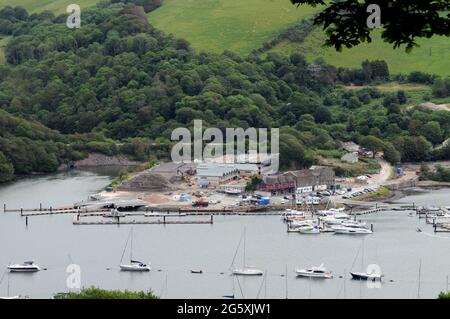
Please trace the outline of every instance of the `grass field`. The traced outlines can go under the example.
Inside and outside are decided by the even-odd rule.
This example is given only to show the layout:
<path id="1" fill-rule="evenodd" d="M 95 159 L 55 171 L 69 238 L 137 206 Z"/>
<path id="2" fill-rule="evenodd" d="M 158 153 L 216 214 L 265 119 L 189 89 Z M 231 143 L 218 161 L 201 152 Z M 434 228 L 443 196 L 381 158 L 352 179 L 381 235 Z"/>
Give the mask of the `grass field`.
<path id="1" fill-rule="evenodd" d="M 39 12 L 49 10 L 53 12 L 58 14 L 66 12 L 66 9 L 69 4 L 78 4 L 82 9 L 96 4 L 100 0 L 38 0 L 0 0 L 0 7 L 8 6 L 22 6 L 30 12 Z"/>
<path id="2" fill-rule="evenodd" d="M 432 95 L 432 90 L 431 86 L 422 84 L 406 83 L 390 82 L 381 84 L 369 86 L 345 86 L 346 89 L 351 90 L 359 90 L 368 87 L 372 87 L 377 89 L 384 93 L 395 93 L 401 90 L 406 92 L 408 97 L 408 101 L 405 106 L 417 105 L 424 102 L 432 102 L 436 104 L 445 104 L 450 103 L 450 98 L 447 97 L 443 98 L 437 98 Z M 376 104 L 380 104 L 382 100 L 372 100 L 372 103 Z"/>
<path id="3" fill-rule="evenodd" d="M 396 92 L 400 90 L 403 90 L 407 92 L 427 92 L 431 90 L 430 86 L 421 84 L 408 83 L 388 82 L 390 83 L 385 83 L 372 86 L 383 92 L 390 92 L 388 93 Z M 346 86 L 346 88 L 351 90 L 354 89 L 356 90 L 368 87 L 366 86 Z"/>
<path id="4" fill-rule="evenodd" d="M 307 6 L 296 7 L 292 5 L 289 0 L 164 0 L 162 7 L 148 14 L 150 23 L 162 30 L 189 41 L 197 51 L 206 51 L 220 53 L 224 50 L 230 50 L 242 55 L 246 55 L 263 43 L 273 38 L 281 31 L 303 18 L 311 16 L 313 12 L 320 9 Z M 374 42 L 370 44 L 363 44 L 351 49 L 346 49 L 341 53 L 337 52 L 332 48 L 321 48 L 324 41 L 324 35 L 322 30 L 317 29 L 310 34 L 302 45 L 284 41 L 271 51 L 288 54 L 296 51 L 304 54 L 310 61 L 322 56 L 329 63 L 336 66 L 359 67 L 363 60 L 383 59 L 387 61 L 392 74 L 421 71 L 445 76 L 450 74 L 450 39 L 445 37 L 436 37 L 420 40 L 421 47 L 414 49 L 412 53 L 408 54 L 402 49 L 393 50 L 392 45 L 382 42 L 379 36 L 374 36 Z M 100 0 L 0 0 L 0 7 L 7 5 L 21 5 L 33 12 L 48 10 L 58 13 L 64 12 L 67 5 L 74 2 L 79 4 L 82 9 L 93 5 Z"/>
<path id="5" fill-rule="evenodd" d="M 408 73 L 412 71 L 420 71 L 445 76 L 450 75 L 450 39 L 445 37 L 434 37 L 430 39 L 420 39 L 420 43 L 421 47 L 414 48 L 410 54 L 406 53 L 403 48 L 394 50 L 390 44 L 381 41 L 379 35 L 375 36 L 372 44 L 363 44 L 351 49 L 343 49 L 342 53 L 336 52 L 334 48 L 323 48 L 324 36 L 321 30 L 314 30 L 307 38 L 303 44 L 296 44 L 287 42 L 283 42 L 274 48 L 272 51 L 283 53 L 299 52 L 304 54 L 310 61 L 320 57 L 324 58 L 327 62 L 335 66 L 352 67 L 360 66 L 361 62 L 367 59 L 371 60 L 382 59 L 387 61 L 392 74 L 404 73 Z"/>
<path id="6" fill-rule="evenodd" d="M 4 49 L 7 44 L 8 40 L 9 42 L 9 37 L 4 37 L 6 38 L 0 38 L 0 64 L 6 63 L 5 62 Z"/>
<path id="7" fill-rule="evenodd" d="M 150 13 L 149 18 L 150 23 L 162 30 L 190 41 L 195 49 L 219 53 L 225 50 L 230 50 L 243 55 L 250 53 L 252 49 L 258 48 L 262 43 L 273 38 L 282 30 L 286 29 L 288 25 L 312 14 L 316 9 L 307 6 L 298 8 L 292 5 L 289 0 L 164 0 L 162 7 Z"/>

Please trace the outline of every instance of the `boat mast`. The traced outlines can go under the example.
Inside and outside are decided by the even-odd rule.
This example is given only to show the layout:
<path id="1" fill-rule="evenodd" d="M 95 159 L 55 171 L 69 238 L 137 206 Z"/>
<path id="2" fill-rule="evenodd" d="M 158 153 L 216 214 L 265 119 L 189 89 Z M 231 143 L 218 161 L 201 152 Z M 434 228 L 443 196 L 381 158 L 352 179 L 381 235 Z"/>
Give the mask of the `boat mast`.
<path id="1" fill-rule="evenodd" d="M 420 290 L 421 274 L 421 260 L 420 258 L 419 265 L 418 281 L 418 287 L 417 298 L 420 299 Z"/>
<path id="2" fill-rule="evenodd" d="M 130 263 L 133 259 L 132 257 L 133 247 L 133 228 L 131 228 L 131 238 L 130 253 Z"/>
<path id="3" fill-rule="evenodd" d="M 346 273 L 346 269 L 344 269 L 343 284 L 344 295 L 344 299 L 346 299 L 346 282 L 345 277 Z"/>
<path id="4" fill-rule="evenodd" d="M 286 263 L 285 274 L 285 283 L 286 295 L 286 299 L 288 299 L 288 276 L 287 269 L 287 265 Z"/>
<path id="5" fill-rule="evenodd" d="M 244 234 L 243 251 L 243 268 L 247 267 L 246 266 L 246 229 L 244 226 Z"/>
<path id="6" fill-rule="evenodd" d="M 361 272 L 365 273 L 364 272 L 364 237 L 362 240 L 362 250 L 361 265 Z"/>

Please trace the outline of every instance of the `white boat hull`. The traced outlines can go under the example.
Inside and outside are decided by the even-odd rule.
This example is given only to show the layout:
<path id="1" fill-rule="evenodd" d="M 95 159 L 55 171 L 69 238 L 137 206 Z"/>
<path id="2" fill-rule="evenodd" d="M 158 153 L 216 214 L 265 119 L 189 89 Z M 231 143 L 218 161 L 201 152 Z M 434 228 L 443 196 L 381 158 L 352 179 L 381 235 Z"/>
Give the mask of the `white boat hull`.
<path id="1" fill-rule="evenodd" d="M 40 271 L 40 270 L 39 266 L 26 266 L 16 265 L 12 265 L 7 267 L 10 272 L 36 272 Z"/>
<path id="2" fill-rule="evenodd" d="M 309 272 L 302 270 L 296 270 L 296 273 L 298 277 L 318 278 L 320 278 L 328 279 L 332 278 L 332 273 L 329 272 L 320 274 Z"/>
<path id="3" fill-rule="evenodd" d="M 243 269 L 234 269 L 233 271 L 233 275 L 251 276 L 258 276 L 263 275 L 263 271 L 258 269 L 250 269 L 247 268 Z"/>
<path id="4" fill-rule="evenodd" d="M 120 265 L 120 269 L 123 271 L 138 272 L 147 272 L 151 270 L 151 267 L 149 266 L 130 265 L 129 265 Z"/>
<path id="5" fill-rule="evenodd" d="M 320 234 L 320 230 L 316 228 L 310 229 L 304 229 L 300 228 L 299 231 L 299 233 L 304 234 Z"/>
<path id="6" fill-rule="evenodd" d="M 381 280 L 381 279 L 383 275 L 379 274 L 371 274 L 355 272 L 350 272 L 352 279 L 361 280 L 371 280 L 375 281 L 377 280 Z"/>
<path id="7" fill-rule="evenodd" d="M 372 234 L 373 232 L 371 230 L 363 228 L 348 228 L 344 227 L 340 228 L 341 227 L 335 227 L 334 230 L 335 234 L 347 234 L 354 235 L 361 234 L 361 235 L 368 234 Z"/>

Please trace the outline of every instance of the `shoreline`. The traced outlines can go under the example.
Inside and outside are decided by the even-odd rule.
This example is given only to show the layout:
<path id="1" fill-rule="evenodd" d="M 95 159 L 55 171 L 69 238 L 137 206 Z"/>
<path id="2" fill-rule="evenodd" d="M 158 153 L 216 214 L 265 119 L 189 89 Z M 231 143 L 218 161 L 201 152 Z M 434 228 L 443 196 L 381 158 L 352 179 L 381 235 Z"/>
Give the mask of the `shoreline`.
<path id="1" fill-rule="evenodd" d="M 143 162 L 133 161 L 122 155 L 117 155 L 111 156 L 99 153 L 90 153 L 86 158 L 76 161 L 62 164 L 58 167 L 57 171 L 59 172 L 76 168 L 102 167 L 103 166 L 140 166 L 146 163 Z"/>

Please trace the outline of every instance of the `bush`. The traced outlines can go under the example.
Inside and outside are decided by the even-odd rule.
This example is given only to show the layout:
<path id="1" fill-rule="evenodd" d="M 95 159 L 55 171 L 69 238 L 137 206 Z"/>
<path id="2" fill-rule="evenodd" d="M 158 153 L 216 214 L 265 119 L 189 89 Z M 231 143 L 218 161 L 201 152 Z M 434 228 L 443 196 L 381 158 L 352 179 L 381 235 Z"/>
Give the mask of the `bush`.
<path id="1" fill-rule="evenodd" d="M 84 289 L 79 292 L 72 292 L 55 295 L 53 299 L 160 299 L 150 291 L 146 292 L 141 291 L 137 292 L 134 292 L 126 290 L 122 291 L 118 290 L 106 290 L 94 287 Z"/>

